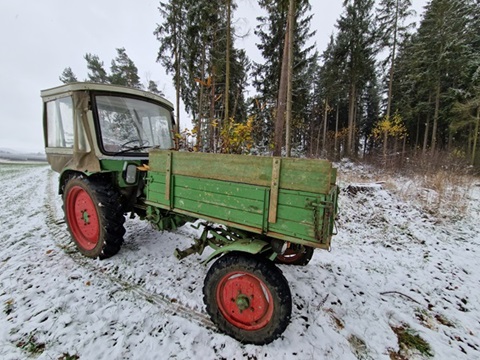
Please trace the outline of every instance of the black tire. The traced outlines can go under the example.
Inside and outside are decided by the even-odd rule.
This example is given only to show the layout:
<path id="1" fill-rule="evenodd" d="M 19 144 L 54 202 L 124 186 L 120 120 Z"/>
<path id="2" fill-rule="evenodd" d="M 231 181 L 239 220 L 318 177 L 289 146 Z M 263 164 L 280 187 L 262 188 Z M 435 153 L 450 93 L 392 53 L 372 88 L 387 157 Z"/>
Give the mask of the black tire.
<path id="1" fill-rule="evenodd" d="M 233 252 L 223 256 L 214 263 L 209 270 L 205 279 L 203 290 L 206 307 L 211 319 L 221 331 L 243 343 L 261 345 L 269 343 L 276 339 L 284 332 L 290 321 L 292 304 L 291 294 L 287 281 L 280 270 L 271 262 L 263 258 L 243 253 Z"/>
<path id="2" fill-rule="evenodd" d="M 275 261 L 276 263 L 288 265 L 306 266 L 310 261 L 313 256 L 314 251 L 315 250 L 311 247 L 293 244 L 283 255 L 278 255 Z"/>
<path id="3" fill-rule="evenodd" d="M 123 213 L 120 196 L 113 186 L 101 180 L 89 179 L 82 176 L 77 176 L 69 179 L 65 186 L 63 196 L 65 218 L 71 235 L 80 253 L 88 257 L 104 259 L 113 256 L 120 250 L 125 232 L 124 224 L 125 220 Z"/>

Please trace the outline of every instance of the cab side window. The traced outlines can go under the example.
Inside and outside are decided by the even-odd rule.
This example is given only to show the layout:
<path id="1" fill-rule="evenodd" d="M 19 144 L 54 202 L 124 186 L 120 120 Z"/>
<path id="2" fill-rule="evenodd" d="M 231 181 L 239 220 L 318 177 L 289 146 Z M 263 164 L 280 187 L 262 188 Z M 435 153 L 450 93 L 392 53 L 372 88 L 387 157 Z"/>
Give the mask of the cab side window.
<path id="1" fill-rule="evenodd" d="M 47 102 L 47 122 L 48 126 L 47 145 L 48 147 L 73 148 L 74 142 L 74 137 L 73 106 L 71 96 L 58 99 Z"/>

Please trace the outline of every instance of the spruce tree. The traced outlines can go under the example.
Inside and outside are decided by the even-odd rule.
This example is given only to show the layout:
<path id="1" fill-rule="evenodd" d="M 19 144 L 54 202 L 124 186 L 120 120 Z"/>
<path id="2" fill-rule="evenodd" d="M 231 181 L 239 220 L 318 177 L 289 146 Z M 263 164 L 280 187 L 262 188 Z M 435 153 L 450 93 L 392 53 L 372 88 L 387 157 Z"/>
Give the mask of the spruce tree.
<path id="1" fill-rule="evenodd" d="M 396 59 L 399 46 L 406 38 L 410 30 L 414 27 L 414 23 L 408 23 L 408 19 L 415 14 L 411 7 L 412 5 L 411 0 L 381 0 L 377 12 L 377 20 L 379 28 L 380 45 L 388 50 L 388 55 L 384 62 L 387 67 L 388 77 L 387 105 L 385 115 L 389 119 L 391 111 L 393 83 L 394 79 Z"/>
<path id="2" fill-rule="evenodd" d="M 273 127 L 278 100 L 278 95 L 287 20 L 289 0 L 276 1 L 272 0 L 260 0 L 259 5 L 267 12 L 266 16 L 258 17 L 259 23 L 255 31 L 260 40 L 257 46 L 265 60 L 261 64 L 254 64 L 253 77 L 253 83 L 258 93 L 256 101 L 257 114 L 258 128 L 262 130 L 261 143 L 272 142 Z M 293 92 L 292 111 L 294 124 L 306 121 L 309 117 L 308 110 L 312 107 L 307 103 L 311 99 L 309 95 L 313 88 L 313 80 L 311 70 L 312 62 L 317 61 L 313 45 L 309 46 L 305 45 L 316 34 L 310 30 L 310 22 L 313 16 L 307 12 L 312 9 L 308 0 L 298 0 L 296 4 L 294 33 L 293 40 L 294 45 L 293 52 Z M 293 137 L 298 139 L 298 135 Z"/>
<path id="3" fill-rule="evenodd" d="M 184 46 L 185 42 L 184 35 L 186 32 L 186 14 L 189 0 L 169 0 L 165 2 L 160 2 L 159 10 L 163 21 L 156 29 L 154 33 L 160 43 L 157 59 L 164 67 L 168 73 L 174 74 L 174 84 L 176 92 L 176 131 L 179 132 L 180 126 L 180 105 L 181 91 L 186 88 L 184 77 Z"/>
<path id="4" fill-rule="evenodd" d="M 356 156 L 356 148 L 358 131 L 357 114 L 359 113 L 358 102 L 366 86 L 371 79 L 375 69 L 376 41 L 376 34 L 374 24 L 373 12 L 374 0 L 344 0 L 343 4 L 345 9 L 337 23 L 338 31 L 336 53 L 337 64 L 341 67 L 345 75 L 348 86 L 348 133 L 346 151 L 347 156 L 351 155 Z"/>

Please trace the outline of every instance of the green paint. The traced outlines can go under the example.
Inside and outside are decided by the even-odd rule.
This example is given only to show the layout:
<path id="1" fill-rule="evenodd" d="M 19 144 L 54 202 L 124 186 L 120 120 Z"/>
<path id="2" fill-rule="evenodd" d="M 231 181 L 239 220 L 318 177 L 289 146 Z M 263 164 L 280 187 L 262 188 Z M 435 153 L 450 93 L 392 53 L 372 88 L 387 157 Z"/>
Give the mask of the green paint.
<path id="1" fill-rule="evenodd" d="M 82 218 L 85 223 L 85 224 L 89 224 L 90 223 L 89 219 L 89 215 L 87 211 L 83 211 L 82 214 Z"/>
<path id="2" fill-rule="evenodd" d="M 276 222 L 272 223 L 268 221 L 273 163 L 272 158 L 262 157 L 159 151 L 153 151 L 150 155 L 150 169 L 146 193 L 148 203 L 179 213 L 209 220 L 235 228 L 241 228 L 253 233 L 264 234 L 292 242 L 318 247 L 328 248 L 333 229 L 336 206 L 336 186 L 331 184 L 336 180 L 336 172 L 327 161 L 299 159 L 282 159 L 280 174 Z M 166 182 L 170 184 L 170 193 L 166 196 Z M 171 160 L 171 171 L 167 172 Z"/>
<path id="3" fill-rule="evenodd" d="M 247 296 L 243 294 L 239 294 L 241 295 L 238 295 L 235 301 L 237 306 L 240 311 L 241 312 L 248 309 L 250 306 L 250 298 Z"/>

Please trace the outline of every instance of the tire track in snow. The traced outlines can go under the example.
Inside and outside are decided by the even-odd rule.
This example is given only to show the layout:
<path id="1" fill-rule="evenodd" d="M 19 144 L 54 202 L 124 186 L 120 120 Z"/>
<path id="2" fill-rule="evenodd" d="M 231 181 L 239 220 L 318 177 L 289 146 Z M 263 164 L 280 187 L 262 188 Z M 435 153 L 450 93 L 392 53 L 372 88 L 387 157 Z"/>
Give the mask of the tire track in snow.
<path id="1" fill-rule="evenodd" d="M 47 219 L 47 226 L 53 240 L 59 248 L 63 250 L 72 260 L 80 266 L 88 269 L 95 277 L 104 279 L 121 287 L 122 290 L 130 292 L 142 298 L 146 301 L 157 306 L 161 310 L 165 313 L 175 316 L 179 316 L 187 320 L 192 321 L 210 330 L 217 332 L 219 331 L 212 322 L 207 314 L 191 308 L 163 294 L 149 291 L 142 286 L 135 283 L 126 281 L 112 275 L 104 273 L 89 259 L 78 253 L 71 239 L 63 219 L 59 220 L 55 205 L 55 196 L 59 196 L 54 193 L 54 174 L 50 170 L 46 184 L 45 206 Z"/>

